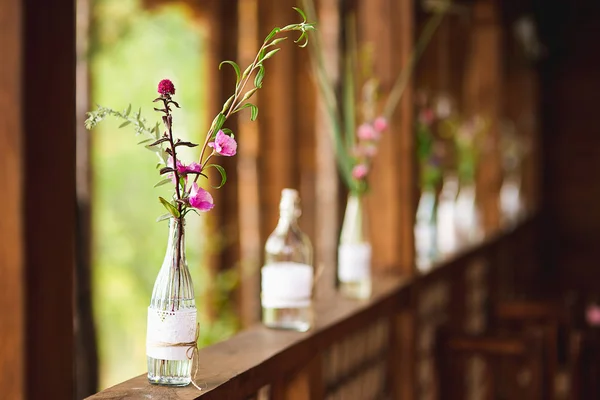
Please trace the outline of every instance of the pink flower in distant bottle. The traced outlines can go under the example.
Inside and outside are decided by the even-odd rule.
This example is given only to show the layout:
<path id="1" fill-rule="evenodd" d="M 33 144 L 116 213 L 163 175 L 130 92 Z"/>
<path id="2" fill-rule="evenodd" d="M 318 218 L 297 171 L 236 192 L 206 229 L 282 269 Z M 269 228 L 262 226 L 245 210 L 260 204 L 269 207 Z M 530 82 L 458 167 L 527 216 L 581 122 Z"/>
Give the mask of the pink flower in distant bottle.
<path id="1" fill-rule="evenodd" d="M 591 326 L 600 326 L 600 306 L 599 306 L 595 304 L 592 304 L 587 307 L 586 312 L 586 319 L 587 323 Z"/>
<path id="2" fill-rule="evenodd" d="M 352 173 L 353 178 L 358 179 L 356 180 L 364 179 L 367 175 L 369 171 L 367 165 L 363 164 L 358 164 L 353 168 Z"/>
<path id="3" fill-rule="evenodd" d="M 158 87 L 158 93 L 164 96 L 170 96 L 175 94 L 175 89 L 174 85 L 171 80 L 167 79 L 164 79 L 159 82 Z"/>
<path id="4" fill-rule="evenodd" d="M 357 130 L 357 135 L 360 140 L 376 140 L 378 139 L 380 135 L 370 124 L 364 123 L 359 126 Z"/>
<path id="5" fill-rule="evenodd" d="M 425 125 L 429 126 L 433 123 L 435 116 L 433 110 L 429 108 L 424 108 L 419 114 L 419 121 Z"/>
<path id="6" fill-rule="evenodd" d="M 388 123 L 386 118 L 381 116 L 375 119 L 373 123 L 373 126 L 376 131 L 380 133 L 384 132 L 388 127 Z"/>
<path id="7" fill-rule="evenodd" d="M 214 201 L 210 193 L 204 189 L 198 186 L 197 182 L 194 182 L 191 189 L 190 194 L 188 201 L 191 206 L 201 211 L 207 211 L 211 210 L 214 206 Z"/>
<path id="8" fill-rule="evenodd" d="M 220 155 L 227 156 L 235 156 L 237 149 L 237 144 L 234 138 L 225 134 L 222 130 L 219 130 L 215 138 L 215 141 L 208 144 L 209 146 L 214 148 L 216 153 Z"/>

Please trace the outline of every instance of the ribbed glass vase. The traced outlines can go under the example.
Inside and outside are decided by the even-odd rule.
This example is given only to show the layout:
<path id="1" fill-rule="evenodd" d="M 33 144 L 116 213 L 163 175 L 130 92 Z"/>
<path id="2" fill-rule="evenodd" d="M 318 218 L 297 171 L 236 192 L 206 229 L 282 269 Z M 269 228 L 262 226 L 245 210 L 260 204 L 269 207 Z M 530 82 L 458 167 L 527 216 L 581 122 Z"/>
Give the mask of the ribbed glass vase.
<path id="1" fill-rule="evenodd" d="M 354 298 L 368 298 L 371 294 L 371 267 L 372 247 L 368 235 L 368 229 L 366 211 L 364 204 L 364 200 L 362 195 L 350 194 L 348 199 L 341 231 L 338 252 L 338 278 L 340 290 L 346 296 Z"/>
<path id="2" fill-rule="evenodd" d="M 185 237 L 184 226 L 178 220 L 173 218 L 170 222 L 168 244 L 164 260 L 155 283 L 148 312 L 147 339 L 147 355 L 148 379 L 150 383 L 155 384 L 173 386 L 187 386 L 191 381 L 192 358 L 197 338 L 197 313 L 193 286 L 185 255 Z"/>

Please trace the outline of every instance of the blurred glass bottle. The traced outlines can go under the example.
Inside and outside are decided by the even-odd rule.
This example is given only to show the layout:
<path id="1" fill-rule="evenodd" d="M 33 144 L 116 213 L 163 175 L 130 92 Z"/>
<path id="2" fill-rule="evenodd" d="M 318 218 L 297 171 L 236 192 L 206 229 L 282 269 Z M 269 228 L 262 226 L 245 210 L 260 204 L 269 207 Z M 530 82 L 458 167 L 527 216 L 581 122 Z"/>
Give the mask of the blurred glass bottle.
<path id="1" fill-rule="evenodd" d="M 345 295 L 352 298 L 368 298 L 371 294 L 371 266 L 372 248 L 369 240 L 367 218 L 363 200 L 361 195 L 350 194 L 349 196 L 341 231 L 338 252 L 338 278 L 340 285 L 340 291 Z"/>
<path id="2" fill-rule="evenodd" d="M 313 320 L 312 301 L 314 276 L 313 251 L 310 239 L 299 229 L 298 220 L 301 214 L 299 194 L 295 189 L 283 189 L 280 204 L 280 217 L 276 228 L 267 240 L 265 247 L 265 263 L 261 271 L 261 288 L 262 320 L 265 326 L 273 328 L 307 331 L 312 325 Z"/>

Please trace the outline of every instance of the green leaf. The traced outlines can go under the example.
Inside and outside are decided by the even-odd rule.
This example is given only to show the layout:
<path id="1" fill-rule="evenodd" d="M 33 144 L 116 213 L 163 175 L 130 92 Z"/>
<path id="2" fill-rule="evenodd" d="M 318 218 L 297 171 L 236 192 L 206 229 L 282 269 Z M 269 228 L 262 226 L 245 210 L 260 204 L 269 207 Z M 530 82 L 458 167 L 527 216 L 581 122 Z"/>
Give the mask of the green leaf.
<path id="1" fill-rule="evenodd" d="M 156 184 L 155 183 L 154 188 L 161 186 L 162 186 L 171 182 L 172 182 L 172 179 L 168 178 L 169 179 L 164 179 L 160 181 Z"/>
<path id="2" fill-rule="evenodd" d="M 128 107 L 125 112 L 124 115 L 126 117 L 130 114 L 131 110 L 131 104 L 129 104 Z"/>
<path id="3" fill-rule="evenodd" d="M 226 60 L 228 61 L 224 61 L 219 64 L 219 68 L 220 70 L 223 64 L 227 64 L 231 65 L 234 69 L 236 74 L 236 86 L 239 82 L 241 77 L 241 71 L 238 65 L 238 64 L 233 61 L 232 61 Z"/>
<path id="4" fill-rule="evenodd" d="M 261 64 L 258 71 L 256 76 L 255 77 L 254 83 L 255 87 L 260 88 L 262 87 L 262 83 L 265 73 L 265 69 L 263 65 Z"/>
<path id="5" fill-rule="evenodd" d="M 306 32 L 303 32 L 298 39 L 293 42 L 296 43 L 299 45 L 298 46 L 302 48 L 303 48 L 307 46 L 308 42 L 308 38 L 306 34 Z M 302 39 L 306 39 L 305 40 L 302 44 L 300 44 L 297 43 L 300 43 Z"/>
<path id="6" fill-rule="evenodd" d="M 213 127 L 214 125 L 213 131 L 215 135 L 221 128 L 223 125 L 226 119 L 225 115 L 223 113 L 219 113 L 215 118 L 213 121 Z"/>
<path id="7" fill-rule="evenodd" d="M 143 140 L 137 143 L 139 145 L 147 143 L 152 141 L 154 139 L 146 139 L 144 140 Z"/>
<path id="8" fill-rule="evenodd" d="M 213 186 L 213 188 L 218 189 L 222 187 L 223 187 L 226 182 L 227 178 L 225 169 L 221 166 L 216 164 L 210 164 L 206 166 L 208 167 L 213 167 L 217 169 L 221 175 L 222 180 L 219 186 Z"/>
<path id="9" fill-rule="evenodd" d="M 265 43 L 272 39 L 280 30 L 279 28 L 275 27 L 269 34 L 265 39 L 264 41 Z"/>
<path id="10" fill-rule="evenodd" d="M 132 122 L 128 121 L 125 121 L 125 122 L 121 124 L 118 128 L 122 128 L 130 124 Z"/>
<path id="11" fill-rule="evenodd" d="M 226 134 L 231 136 L 233 135 L 233 131 L 231 129 L 227 128 L 222 128 L 221 130 Z"/>
<path id="12" fill-rule="evenodd" d="M 292 8 L 299 13 L 303 19 L 303 22 L 307 22 L 307 18 L 305 13 L 300 8 L 294 7 Z"/>
<path id="13" fill-rule="evenodd" d="M 257 119 L 258 115 L 258 107 L 255 105 L 251 103 L 245 103 L 245 104 L 236 110 L 236 112 L 238 112 L 246 108 L 250 108 L 251 114 L 251 120 L 254 121 Z"/>
<path id="14" fill-rule="evenodd" d="M 159 222 L 170 219 L 173 216 L 170 214 L 164 214 L 160 216 L 156 219 L 156 222 Z"/>
<path id="15" fill-rule="evenodd" d="M 178 210 L 178 209 L 165 199 L 163 197 L 159 197 L 159 200 L 161 203 L 172 216 L 176 218 L 179 218 L 180 214 Z"/>
<path id="16" fill-rule="evenodd" d="M 280 50 L 280 48 L 276 48 L 268 52 L 262 59 L 263 60 L 269 59 L 270 58 Z"/>

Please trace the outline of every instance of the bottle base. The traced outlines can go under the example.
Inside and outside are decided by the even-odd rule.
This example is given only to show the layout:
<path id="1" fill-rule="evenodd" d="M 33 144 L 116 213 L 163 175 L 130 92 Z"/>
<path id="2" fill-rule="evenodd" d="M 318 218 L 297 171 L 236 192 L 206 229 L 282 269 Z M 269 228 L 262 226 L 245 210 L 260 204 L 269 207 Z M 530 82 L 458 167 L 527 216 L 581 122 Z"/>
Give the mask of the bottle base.
<path id="1" fill-rule="evenodd" d="M 147 375 L 149 383 L 156 385 L 180 387 L 189 385 L 191 382 L 191 374 L 192 360 L 165 360 L 155 359 L 151 357 L 147 357 L 148 371 L 148 375 Z"/>
<path id="2" fill-rule="evenodd" d="M 360 280 L 362 281 L 344 282 L 340 282 L 339 291 L 345 296 L 350 298 L 359 299 L 366 299 L 370 298 L 372 290 L 371 280 Z"/>
<path id="3" fill-rule="evenodd" d="M 267 308 L 263 307 L 262 310 L 263 316 L 262 321 L 265 326 L 272 329 L 292 330 L 302 332 L 308 331 L 312 326 L 312 307 L 296 308 Z"/>

